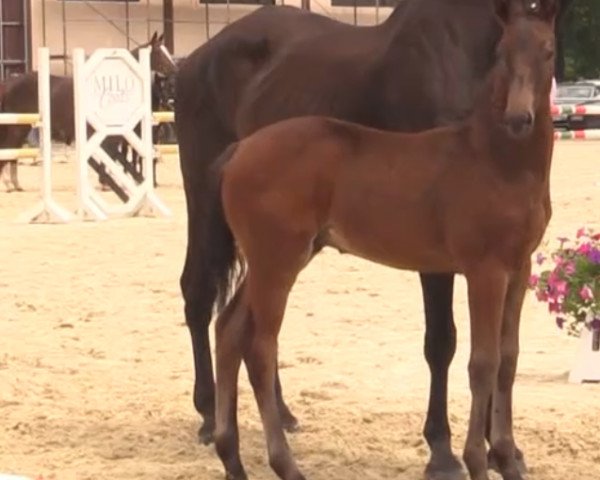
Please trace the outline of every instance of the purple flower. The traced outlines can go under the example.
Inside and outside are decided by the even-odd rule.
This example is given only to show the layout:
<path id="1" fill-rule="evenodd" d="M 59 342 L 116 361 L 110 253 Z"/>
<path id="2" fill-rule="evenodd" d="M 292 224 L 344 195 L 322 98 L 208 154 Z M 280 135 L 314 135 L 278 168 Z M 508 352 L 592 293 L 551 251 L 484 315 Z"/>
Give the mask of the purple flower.
<path id="1" fill-rule="evenodd" d="M 541 253 L 537 253 L 536 258 L 536 262 L 538 265 L 542 265 L 546 259 L 546 257 L 540 252 Z"/>
<path id="2" fill-rule="evenodd" d="M 563 329 L 564 324 L 566 323 L 566 319 L 562 317 L 557 317 L 556 320 L 556 326 L 557 324 L 558 328 Z"/>
<path id="3" fill-rule="evenodd" d="M 600 318 L 595 318 L 590 322 L 590 326 L 592 330 L 600 330 Z"/>
<path id="4" fill-rule="evenodd" d="M 587 253 L 587 257 L 589 261 L 595 264 L 600 264 L 600 249 L 596 248 L 591 248 Z"/>

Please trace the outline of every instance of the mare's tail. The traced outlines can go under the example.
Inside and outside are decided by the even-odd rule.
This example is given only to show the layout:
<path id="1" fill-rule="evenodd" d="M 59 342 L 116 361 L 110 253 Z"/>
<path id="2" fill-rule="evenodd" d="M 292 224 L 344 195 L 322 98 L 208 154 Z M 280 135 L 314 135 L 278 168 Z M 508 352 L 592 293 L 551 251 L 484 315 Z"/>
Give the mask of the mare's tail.
<path id="1" fill-rule="evenodd" d="M 206 290 L 201 296 L 203 300 L 200 308 L 203 314 L 209 315 L 215 310 L 221 310 L 225 305 L 233 289 L 237 287 L 245 272 L 244 263 L 236 247 L 234 238 L 225 218 L 221 196 L 222 171 L 224 166 L 232 157 L 237 149 L 237 143 L 232 143 L 208 169 L 207 190 L 203 198 L 207 203 L 206 207 L 207 220 L 202 231 L 201 245 L 199 251 L 200 258 L 195 259 L 202 265 L 203 286 Z"/>

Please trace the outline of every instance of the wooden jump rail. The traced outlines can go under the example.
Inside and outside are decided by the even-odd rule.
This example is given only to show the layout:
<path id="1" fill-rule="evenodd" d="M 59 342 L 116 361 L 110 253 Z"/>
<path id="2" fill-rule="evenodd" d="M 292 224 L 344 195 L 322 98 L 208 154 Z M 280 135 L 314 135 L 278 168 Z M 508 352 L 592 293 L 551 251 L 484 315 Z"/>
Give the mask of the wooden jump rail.
<path id="1" fill-rule="evenodd" d="M 28 223 L 39 220 L 65 222 L 71 221 L 72 214 L 58 204 L 52 196 L 52 170 L 50 110 L 50 81 L 49 48 L 43 47 L 38 49 L 38 113 L 0 113 L 0 124 L 8 125 L 29 125 L 40 129 L 40 148 L 6 148 L 0 149 L 0 161 L 16 161 L 21 158 L 36 157 L 41 154 L 43 164 L 42 179 L 42 194 L 41 202 L 30 211 L 21 215 L 19 220 Z"/>
<path id="2" fill-rule="evenodd" d="M 174 122 L 174 111 L 158 111 L 152 113 L 153 121 L 155 125 L 162 123 L 167 123 Z M 160 155 L 158 156 L 175 154 L 176 156 L 179 152 L 179 148 L 178 144 L 155 144 L 154 147 L 155 151 Z"/>

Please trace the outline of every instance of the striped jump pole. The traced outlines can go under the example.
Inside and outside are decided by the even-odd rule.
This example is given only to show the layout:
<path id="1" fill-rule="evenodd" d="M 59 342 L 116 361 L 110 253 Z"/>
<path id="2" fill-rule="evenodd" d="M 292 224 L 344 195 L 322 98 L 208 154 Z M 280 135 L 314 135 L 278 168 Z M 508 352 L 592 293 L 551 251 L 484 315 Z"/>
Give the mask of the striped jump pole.
<path id="1" fill-rule="evenodd" d="M 562 131 L 554 131 L 554 138 L 556 141 L 565 140 L 600 140 L 600 129 L 593 129 L 589 130 Z"/>
<path id="2" fill-rule="evenodd" d="M 600 115 L 600 105 L 553 105 L 551 111 L 551 115 L 570 115 L 574 114 L 583 115 L 589 114 L 590 115 Z"/>
<path id="3" fill-rule="evenodd" d="M 51 139 L 50 90 L 50 79 L 49 48 L 41 47 L 38 51 L 38 114 L 6 114 L 14 116 L 10 119 L 10 123 L 37 125 L 40 130 L 40 149 L 25 148 L 8 150 L 8 154 L 15 158 L 41 153 L 43 169 L 42 174 L 42 199 L 32 210 L 21 215 L 19 220 L 28 223 L 37 221 L 44 222 L 57 222 L 66 223 L 73 219 L 73 215 L 55 201 L 52 195 L 52 162 Z"/>

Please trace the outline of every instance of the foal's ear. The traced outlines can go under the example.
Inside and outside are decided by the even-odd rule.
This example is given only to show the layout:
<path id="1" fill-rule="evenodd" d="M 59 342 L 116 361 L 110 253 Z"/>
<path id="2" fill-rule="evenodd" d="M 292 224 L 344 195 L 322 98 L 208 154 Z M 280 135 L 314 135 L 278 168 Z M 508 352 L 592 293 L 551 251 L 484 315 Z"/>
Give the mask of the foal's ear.
<path id="1" fill-rule="evenodd" d="M 544 19 L 549 21 L 554 20 L 558 13 L 560 9 L 561 5 L 561 0 L 538 0 L 538 2 L 541 2 L 541 15 Z"/>
<path id="2" fill-rule="evenodd" d="M 158 32 L 156 31 L 155 30 L 150 40 L 150 43 L 155 43 L 157 38 Z"/>
<path id="3" fill-rule="evenodd" d="M 164 32 L 162 33 L 158 36 L 157 41 L 160 43 L 162 43 L 164 38 Z"/>
<path id="4" fill-rule="evenodd" d="M 510 10 L 510 0 L 494 0 L 494 6 L 495 12 L 500 21 L 504 24 L 508 22 Z"/>

